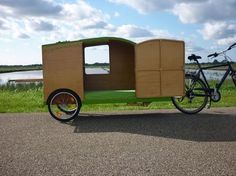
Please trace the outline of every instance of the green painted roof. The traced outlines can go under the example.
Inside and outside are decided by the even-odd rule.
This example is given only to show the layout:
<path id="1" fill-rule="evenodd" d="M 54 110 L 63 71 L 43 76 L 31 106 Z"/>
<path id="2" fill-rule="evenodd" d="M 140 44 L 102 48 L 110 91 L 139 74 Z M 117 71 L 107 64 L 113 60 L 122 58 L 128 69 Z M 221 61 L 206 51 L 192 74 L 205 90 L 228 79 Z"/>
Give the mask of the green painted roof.
<path id="1" fill-rule="evenodd" d="M 44 47 L 56 45 L 63 45 L 75 43 L 80 42 L 78 43 L 82 42 L 85 45 L 95 45 L 99 44 L 108 43 L 110 41 L 118 41 L 126 43 L 133 45 L 137 44 L 136 43 L 132 41 L 122 38 L 114 37 L 101 37 L 97 38 L 92 38 L 84 39 L 73 41 L 62 41 L 62 42 L 60 41 L 56 43 L 48 44 L 42 46 Z"/>

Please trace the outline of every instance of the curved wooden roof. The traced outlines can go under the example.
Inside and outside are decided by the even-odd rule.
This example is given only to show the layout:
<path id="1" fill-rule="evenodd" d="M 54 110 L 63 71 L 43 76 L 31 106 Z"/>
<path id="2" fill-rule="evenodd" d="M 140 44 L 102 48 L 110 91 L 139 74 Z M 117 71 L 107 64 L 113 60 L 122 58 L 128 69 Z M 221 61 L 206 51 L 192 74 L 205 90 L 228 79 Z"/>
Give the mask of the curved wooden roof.
<path id="1" fill-rule="evenodd" d="M 73 41 L 62 41 L 61 43 L 61 41 L 51 44 L 47 44 L 42 46 L 44 47 L 56 45 L 66 45 L 76 43 L 80 42 L 78 43 L 81 43 L 82 42 L 84 46 L 93 46 L 105 44 L 109 43 L 111 41 L 117 41 L 132 45 L 135 45 L 136 43 L 130 40 L 124 39 L 125 38 L 111 37 L 101 37 L 97 38 L 92 38 L 84 39 Z"/>

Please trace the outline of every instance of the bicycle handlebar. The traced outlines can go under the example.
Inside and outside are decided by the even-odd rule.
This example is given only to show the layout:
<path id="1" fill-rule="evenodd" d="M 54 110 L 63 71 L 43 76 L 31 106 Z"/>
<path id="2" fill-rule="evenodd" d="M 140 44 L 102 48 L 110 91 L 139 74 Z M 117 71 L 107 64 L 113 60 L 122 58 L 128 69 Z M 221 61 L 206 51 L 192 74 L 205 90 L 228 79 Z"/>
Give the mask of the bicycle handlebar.
<path id="1" fill-rule="evenodd" d="M 211 56 L 217 57 L 219 54 L 215 52 L 215 53 L 209 55 L 206 57 L 213 57 Z"/>
<path id="2" fill-rule="evenodd" d="M 216 53 L 216 52 L 208 55 L 207 57 L 213 57 L 214 58 L 222 54 L 226 53 L 226 51 L 230 50 L 236 46 L 236 43 L 235 43 L 231 45 L 228 49 L 223 51 L 219 53 Z"/>
<path id="3" fill-rule="evenodd" d="M 227 50 L 231 50 L 235 45 L 236 47 L 236 43 L 232 44 Z"/>

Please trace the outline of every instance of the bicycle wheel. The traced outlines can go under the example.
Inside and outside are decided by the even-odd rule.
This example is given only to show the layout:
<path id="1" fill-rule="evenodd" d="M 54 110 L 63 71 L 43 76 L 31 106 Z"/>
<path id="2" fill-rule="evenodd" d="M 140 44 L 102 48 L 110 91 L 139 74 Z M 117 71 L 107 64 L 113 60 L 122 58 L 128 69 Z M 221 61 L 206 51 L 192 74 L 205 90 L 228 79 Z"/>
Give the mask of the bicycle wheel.
<path id="1" fill-rule="evenodd" d="M 207 88 L 205 84 L 201 79 L 197 78 L 193 75 L 185 75 L 185 94 L 184 96 L 180 96 L 172 97 L 172 101 L 175 107 L 182 112 L 188 114 L 195 114 L 201 111 L 206 105 L 208 101 L 208 99 Z"/>
<path id="2" fill-rule="evenodd" d="M 66 89 L 58 89 L 51 93 L 47 101 L 48 105 L 48 109 L 51 116 L 55 119 L 62 122 L 66 122 L 71 120 L 78 116 L 80 109 L 82 105 L 80 97 L 74 92 L 72 90 Z"/>

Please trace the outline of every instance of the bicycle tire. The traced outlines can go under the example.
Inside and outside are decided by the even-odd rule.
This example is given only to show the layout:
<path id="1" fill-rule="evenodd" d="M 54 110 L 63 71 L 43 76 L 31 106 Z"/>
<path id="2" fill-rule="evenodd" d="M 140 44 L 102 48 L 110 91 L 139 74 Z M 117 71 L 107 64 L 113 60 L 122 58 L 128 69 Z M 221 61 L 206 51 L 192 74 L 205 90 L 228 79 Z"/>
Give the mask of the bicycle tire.
<path id="1" fill-rule="evenodd" d="M 184 96 L 176 97 L 171 97 L 172 101 L 172 102 L 177 109 L 182 112 L 186 114 L 195 114 L 203 110 L 207 104 L 208 102 L 208 97 L 207 88 L 205 84 L 201 79 L 196 77 L 193 75 L 186 74 L 185 77 L 185 94 Z M 188 101 L 189 103 L 193 103 L 191 101 L 195 98 L 194 96 L 191 100 L 190 94 L 194 95 L 194 93 L 190 91 L 186 84 L 186 80 L 189 80 L 187 79 L 192 80 L 191 83 L 196 85 L 197 82 L 201 87 L 200 88 L 196 88 L 196 90 L 202 90 L 203 94 L 202 97 L 203 97 L 202 101 L 198 107 L 194 108 L 186 109 L 188 108 L 183 107 L 183 105 L 181 105 L 179 100 L 176 99 L 181 97 L 181 103 L 184 99 L 185 98 L 189 98 Z M 193 86 L 193 92 L 195 90 Z"/>

